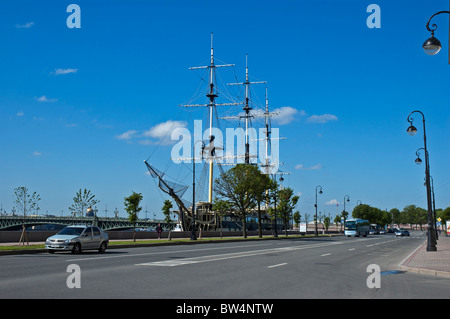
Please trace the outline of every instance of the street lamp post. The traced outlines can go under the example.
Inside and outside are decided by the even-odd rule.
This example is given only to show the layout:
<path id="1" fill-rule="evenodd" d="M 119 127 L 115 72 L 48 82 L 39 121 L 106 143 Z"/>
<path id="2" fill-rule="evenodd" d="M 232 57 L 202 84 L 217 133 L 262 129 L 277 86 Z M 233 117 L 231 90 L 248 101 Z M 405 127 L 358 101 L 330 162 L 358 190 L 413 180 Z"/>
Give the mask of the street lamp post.
<path id="1" fill-rule="evenodd" d="M 427 244 L 426 251 L 436 251 L 436 243 L 433 229 L 435 228 L 433 226 L 432 199 L 430 181 L 430 177 L 429 154 L 427 148 L 426 140 L 425 119 L 424 114 L 420 111 L 415 110 L 408 115 L 407 120 L 410 124 L 407 131 L 409 135 L 415 135 L 417 132 L 417 128 L 413 126 L 413 118 L 410 116 L 414 113 L 421 113 L 423 120 L 424 152 L 425 150 L 425 176 L 427 195 L 428 221 Z M 418 156 L 416 160 L 415 159 L 416 164 L 420 164 L 422 162 Z M 418 155 L 418 153 L 415 154 Z"/>
<path id="2" fill-rule="evenodd" d="M 425 52 L 429 55 L 434 55 L 438 53 L 441 49 L 441 45 L 440 41 L 436 38 L 434 37 L 434 33 L 437 29 L 437 25 L 436 24 L 432 24 L 432 28 L 431 29 L 429 25 L 431 21 L 431 19 L 437 15 L 444 13 L 450 14 L 450 11 L 441 11 L 432 15 L 429 19 L 426 25 L 427 30 L 431 33 L 431 37 L 426 40 L 423 44 L 423 48 Z M 449 66 L 450 64 L 450 20 L 449 22 L 449 46 L 448 61 Z"/>
<path id="3" fill-rule="evenodd" d="M 321 194 L 323 193 L 322 188 L 320 185 L 318 186 L 316 186 L 315 191 L 315 228 L 314 235 L 317 236 L 318 236 L 318 232 L 317 217 L 317 191 L 319 188 L 319 194 Z"/>
<path id="4" fill-rule="evenodd" d="M 349 196 L 350 195 L 345 195 L 344 198 L 344 213 L 346 211 L 345 208 L 345 204 L 346 200 L 348 203 L 350 201 Z M 347 197 L 347 201 L 346 199 Z"/>
<path id="5" fill-rule="evenodd" d="M 199 141 L 194 142 L 193 147 L 193 198 L 192 209 L 191 228 L 191 236 L 190 240 L 197 240 L 197 239 L 195 227 L 196 204 L 195 203 L 195 155 L 195 146 L 197 142 L 202 142 L 202 153 L 201 151 L 202 159 L 203 161 L 203 155 L 205 147 L 205 143 L 201 140 L 197 140 Z"/>

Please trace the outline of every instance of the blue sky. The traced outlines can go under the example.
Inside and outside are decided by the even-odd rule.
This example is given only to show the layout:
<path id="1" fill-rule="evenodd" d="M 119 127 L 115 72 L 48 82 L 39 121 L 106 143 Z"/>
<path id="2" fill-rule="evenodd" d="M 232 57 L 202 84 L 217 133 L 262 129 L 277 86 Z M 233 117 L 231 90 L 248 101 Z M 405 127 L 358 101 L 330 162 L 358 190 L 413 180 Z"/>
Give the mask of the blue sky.
<path id="1" fill-rule="evenodd" d="M 252 81 L 266 80 L 271 108 L 287 111 L 271 122 L 286 139 L 280 142 L 281 171 L 290 172 L 282 183 L 301 195 L 298 207 L 301 213 L 313 214 L 315 186 L 322 185 L 324 193 L 318 197 L 319 210 L 334 217 L 338 201 L 340 211 L 345 194 L 351 197 L 346 209 L 351 211 L 358 201 L 383 209 L 402 208 L 410 203 L 426 208 L 426 191 L 423 185 L 424 167 L 414 164 L 416 150 L 423 146 L 421 120 L 417 114 L 414 121 L 420 132 L 412 138 L 406 133 L 408 113 L 419 109 L 425 114 L 430 162 L 438 208 L 450 207 L 449 138 L 450 120 L 448 46 L 448 15 L 436 16 L 432 22 L 439 25 L 435 35 L 443 44 L 442 52 L 435 56 L 427 56 L 420 46 L 430 36 L 424 25 L 434 12 L 448 9 L 449 1 L 313 0 L 248 1 L 223 0 L 45 1 L 3 0 L 0 15 L 0 134 L 0 203 L 8 213 L 13 205 L 14 187 L 25 186 L 41 195 L 40 213 L 68 215 L 76 191 L 81 188 L 90 189 L 100 201 L 98 208 L 100 216 L 111 215 L 115 208 L 125 217 L 123 199 L 134 191 L 144 194 L 143 207 L 148 210 L 147 217 L 162 217 L 161 208 L 167 196 L 159 191 L 143 163 L 145 159 L 186 184 L 191 183 L 190 166 L 170 164 L 171 144 L 160 143 L 162 124 L 175 120 L 192 130 L 193 120 L 205 118 L 204 109 L 188 112 L 179 105 L 190 101 L 202 73 L 187 68 L 208 64 L 210 51 L 210 33 L 214 32 L 215 62 L 234 63 L 236 67 L 219 70 L 224 83 L 244 80 L 246 53 Z M 66 7 L 73 2 L 81 7 L 81 29 L 68 29 Z M 381 12 L 381 28 L 368 28 L 366 8 L 373 3 L 379 5 Z M 265 85 L 255 86 L 252 97 L 264 103 Z M 238 108 L 218 109 L 227 115 L 240 112 Z"/>

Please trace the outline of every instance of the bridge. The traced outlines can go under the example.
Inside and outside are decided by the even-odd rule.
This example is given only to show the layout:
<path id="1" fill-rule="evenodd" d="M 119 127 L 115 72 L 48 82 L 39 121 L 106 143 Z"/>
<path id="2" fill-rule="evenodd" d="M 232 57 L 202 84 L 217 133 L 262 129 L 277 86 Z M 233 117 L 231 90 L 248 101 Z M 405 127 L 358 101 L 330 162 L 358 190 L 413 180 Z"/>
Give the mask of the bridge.
<path id="1" fill-rule="evenodd" d="M 96 216 L 92 217 L 76 217 L 54 216 L 0 216 L 0 230 L 5 230 L 10 229 L 21 228 L 24 223 L 25 227 L 40 225 L 49 225 L 53 224 L 66 226 L 69 225 L 78 225 L 82 224 L 95 225 L 104 230 L 116 230 L 129 229 L 133 227 L 133 224 L 126 218 L 116 218 L 100 217 Z M 156 228 L 159 222 L 164 229 L 171 229 L 175 227 L 176 223 L 167 223 L 162 220 L 156 220 L 138 219 L 135 225 L 136 228 Z"/>

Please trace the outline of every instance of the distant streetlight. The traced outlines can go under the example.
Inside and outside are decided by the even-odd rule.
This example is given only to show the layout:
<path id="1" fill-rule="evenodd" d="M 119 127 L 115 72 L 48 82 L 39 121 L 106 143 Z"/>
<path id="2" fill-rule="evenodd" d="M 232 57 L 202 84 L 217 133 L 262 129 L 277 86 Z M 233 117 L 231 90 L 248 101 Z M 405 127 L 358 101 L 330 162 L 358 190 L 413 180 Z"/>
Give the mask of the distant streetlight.
<path id="1" fill-rule="evenodd" d="M 345 195 L 344 198 L 344 213 L 346 211 L 345 208 L 345 204 L 346 200 L 348 203 L 350 201 L 349 196 L 350 195 Z M 346 199 L 347 197 L 347 201 Z"/>
<path id="2" fill-rule="evenodd" d="M 318 232 L 317 217 L 317 191 L 319 188 L 319 194 L 321 194 L 323 193 L 322 188 L 320 185 L 318 186 L 316 186 L 315 191 L 315 228 L 314 235 L 317 236 L 318 236 Z"/>
<path id="3" fill-rule="evenodd" d="M 426 25 L 427 30 L 431 33 L 431 37 L 426 40 L 423 44 L 422 46 L 426 54 L 430 55 L 434 55 L 438 53 L 441 49 L 442 47 L 440 41 L 436 38 L 434 37 L 434 33 L 437 29 L 437 25 L 436 24 L 432 24 L 432 28 L 431 29 L 429 25 L 432 18 L 437 15 L 444 13 L 450 14 L 450 11 L 441 11 L 432 15 L 429 19 Z M 449 24 L 449 49 L 448 60 L 449 58 L 448 64 L 450 64 L 450 21 Z"/>
<path id="4" fill-rule="evenodd" d="M 408 134 L 413 135 L 417 134 L 417 129 L 413 125 L 413 121 L 414 119 L 410 116 L 414 113 L 421 113 L 423 120 L 423 127 L 424 145 L 423 149 L 425 152 L 425 177 L 427 193 L 428 219 L 427 245 L 426 250 L 429 251 L 436 251 L 436 245 L 433 222 L 432 197 L 431 192 L 430 177 L 429 154 L 427 150 L 426 138 L 425 123 L 425 119 L 424 114 L 420 111 L 415 110 L 408 115 L 407 120 L 410 124 L 407 130 Z M 417 157 L 415 161 L 416 165 L 422 163 L 418 152 L 420 149 L 416 152 Z"/>

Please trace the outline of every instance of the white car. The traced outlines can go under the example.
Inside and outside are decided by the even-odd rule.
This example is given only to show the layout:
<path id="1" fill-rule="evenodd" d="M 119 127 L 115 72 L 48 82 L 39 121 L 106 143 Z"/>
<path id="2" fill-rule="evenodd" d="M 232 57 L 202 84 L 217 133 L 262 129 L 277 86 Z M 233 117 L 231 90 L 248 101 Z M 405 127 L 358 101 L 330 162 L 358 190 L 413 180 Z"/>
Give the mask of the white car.
<path id="1" fill-rule="evenodd" d="M 48 238 L 45 244 L 45 248 L 49 253 L 53 253 L 56 251 L 70 251 L 73 253 L 81 253 L 82 250 L 94 249 L 103 252 L 107 249 L 109 242 L 108 234 L 96 226 L 86 225 L 72 225 L 66 227 L 56 234 Z"/>

